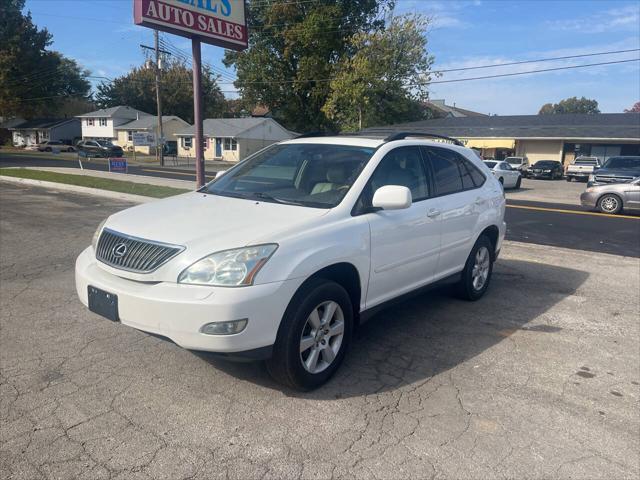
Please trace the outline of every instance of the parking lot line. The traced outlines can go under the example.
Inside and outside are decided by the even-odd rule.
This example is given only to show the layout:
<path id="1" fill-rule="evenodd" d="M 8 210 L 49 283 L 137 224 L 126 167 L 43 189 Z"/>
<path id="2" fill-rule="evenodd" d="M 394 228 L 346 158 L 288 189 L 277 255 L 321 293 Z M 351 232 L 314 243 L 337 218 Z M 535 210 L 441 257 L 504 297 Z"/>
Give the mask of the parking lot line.
<path id="1" fill-rule="evenodd" d="M 575 210 L 560 209 L 541 207 L 528 206 L 520 205 L 509 205 L 508 203 L 507 208 L 514 208 L 530 210 L 543 211 L 574 214 L 580 215 L 597 216 L 601 217 L 624 218 L 631 219 L 640 220 L 640 217 L 636 216 L 625 215 L 617 214 L 609 214 L 594 212 L 579 211 Z"/>

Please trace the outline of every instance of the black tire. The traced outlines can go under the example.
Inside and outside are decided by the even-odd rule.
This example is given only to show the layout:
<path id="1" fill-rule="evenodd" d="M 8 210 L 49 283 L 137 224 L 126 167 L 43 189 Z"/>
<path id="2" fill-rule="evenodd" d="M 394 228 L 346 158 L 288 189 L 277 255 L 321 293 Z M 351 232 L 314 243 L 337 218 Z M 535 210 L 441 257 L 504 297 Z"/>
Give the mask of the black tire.
<path id="1" fill-rule="evenodd" d="M 46 147 L 44 151 L 46 152 L 50 152 L 52 151 L 51 147 Z"/>
<path id="2" fill-rule="evenodd" d="M 573 177 L 567 176 L 566 179 L 567 182 L 571 182 L 573 181 Z"/>
<path id="3" fill-rule="evenodd" d="M 470 301 L 475 301 L 481 298 L 485 293 L 489 286 L 492 274 L 493 266 L 495 259 L 495 252 L 494 245 L 487 236 L 481 235 L 476 242 L 470 253 L 465 265 L 465 267 L 461 274 L 461 278 L 456 286 L 456 293 L 459 298 Z M 487 250 L 489 255 L 488 272 L 486 279 L 480 288 L 475 288 L 473 280 L 473 272 L 477 254 L 483 247 Z"/>
<path id="4" fill-rule="evenodd" d="M 504 181 L 503 177 L 501 177 L 500 176 L 499 181 L 502 185 L 504 185 Z"/>
<path id="5" fill-rule="evenodd" d="M 515 189 L 519 189 L 521 188 L 522 178 L 523 177 L 519 176 L 515 185 Z"/>
<path id="6" fill-rule="evenodd" d="M 618 195 L 612 194 L 604 194 L 598 201 L 597 206 L 599 211 L 603 213 L 612 214 L 617 214 L 621 212 L 623 208 L 623 204 L 622 200 Z"/>
<path id="7" fill-rule="evenodd" d="M 308 391 L 319 387 L 328 381 L 340 366 L 350 345 L 353 326 L 353 309 L 351 300 L 346 290 L 336 282 L 321 278 L 315 278 L 306 283 L 293 297 L 283 317 L 274 347 L 272 356 L 266 363 L 270 375 L 278 382 L 296 390 Z M 307 319 L 314 309 L 323 303 L 332 301 L 338 304 L 342 312 L 344 324 L 344 332 L 339 349 L 332 362 L 323 370 L 317 373 L 310 373 L 303 364 L 303 357 L 304 352 L 300 352 L 303 332 L 307 326 Z"/>

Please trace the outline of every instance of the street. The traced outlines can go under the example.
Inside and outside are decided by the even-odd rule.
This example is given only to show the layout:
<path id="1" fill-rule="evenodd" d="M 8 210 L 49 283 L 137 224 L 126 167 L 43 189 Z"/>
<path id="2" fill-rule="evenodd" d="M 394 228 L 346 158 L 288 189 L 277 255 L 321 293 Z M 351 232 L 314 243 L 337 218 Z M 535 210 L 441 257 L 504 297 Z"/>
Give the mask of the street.
<path id="1" fill-rule="evenodd" d="M 198 478 L 526 478 L 638 478 L 640 438 L 639 296 L 640 272 L 637 258 L 599 253 L 596 238 L 579 251 L 580 230 L 595 221 L 605 222 L 602 231 L 638 227 L 638 221 L 509 208 L 510 239 L 516 230 L 528 243 L 506 241 L 487 296 L 474 304 L 453 299 L 446 289 L 419 295 L 382 311 L 360 329 L 341 371 L 324 387 L 306 395 L 289 391 L 272 382 L 260 364 L 229 364 L 206 354 L 186 351 L 169 342 L 111 322 L 86 311 L 75 296 L 73 263 L 102 218 L 128 205 L 114 201 L 38 188 L 24 188 L 4 183 L 1 188 L 0 291 L 1 338 L 0 353 L 0 478 Z M 546 237 L 531 238 L 532 221 L 542 225 L 542 219 L 563 225 L 572 217 L 572 249 L 542 246 Z M 609 249 L 627 249 L 628 244 L 613 246 Z"/>
<path id="2" fill-rule="evenodd" d="M 515 199 L 508 198 L 508 206 L 506 216 L 508 227 L 507 238 L 515 241 L 636 257 L 640 257 L 640 216 L 624 215 L 613 217 L 586 211 L 583 207 L 518 199 L 524 195 L 534 198 L 527 188 L 522 190 Z M 57 167 L 78 168 L 77 160 L 67 158 L 51 159 L 44 155 L 36 153 L 29 155 L 14 155 L 0 152 L 0 167 Z M 133 165 L 129 167 L 129 174 L 196 181 L 192 167 L 161 167 L 153 165 Z M 574 191 L 579 185 L 562 182 L 551 182 L 526 180 L 544 192 L 544 197 L 556 198 L 552 192 L 572 187 Z M 84 168 L 102 171 L 108 171 L 105 159 L 82 163 Z M 212 180 L 213 172 L 230 167 L 221 162 L 209 162 L 207 166 L 207 179 Z M 581 212 L 575 215 L 572 211 Z"/>

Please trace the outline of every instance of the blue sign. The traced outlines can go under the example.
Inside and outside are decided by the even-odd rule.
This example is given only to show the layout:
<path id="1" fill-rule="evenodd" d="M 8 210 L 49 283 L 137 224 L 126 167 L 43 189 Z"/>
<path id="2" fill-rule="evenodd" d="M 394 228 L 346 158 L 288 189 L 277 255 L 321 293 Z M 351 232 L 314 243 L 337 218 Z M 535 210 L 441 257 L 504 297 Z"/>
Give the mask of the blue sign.
<path id="1" fill-rule="evenodd" d="M 109 171 L 112 172 L 123 173 L 127 173 L 127 159 L 119 157 L 117 158 L 108 158 L 109 166 Z"/>

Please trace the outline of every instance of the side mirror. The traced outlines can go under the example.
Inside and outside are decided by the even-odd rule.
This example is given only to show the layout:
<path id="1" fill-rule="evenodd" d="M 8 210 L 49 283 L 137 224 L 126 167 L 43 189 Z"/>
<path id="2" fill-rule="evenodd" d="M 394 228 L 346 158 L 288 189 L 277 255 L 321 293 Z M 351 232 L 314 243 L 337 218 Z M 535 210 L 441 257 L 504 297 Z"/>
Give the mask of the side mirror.
<path id="1" fill-rule="evenodd" d="M 372 204 L 373 207 L 380 208 L 384 210 L 399 210 L 409 208 L 412 203 L 412 197 L 411 192 L 406 186 L 390 185 L 386 185 L 376 190 L 373 197 Z"/>
<path id="2" fill-rule="evenodd" d="M 216 171 L 215 178 L 216 179 L 217 179 L 226 173 L 226 170 L 222 170 L 217 172 Z"/>

